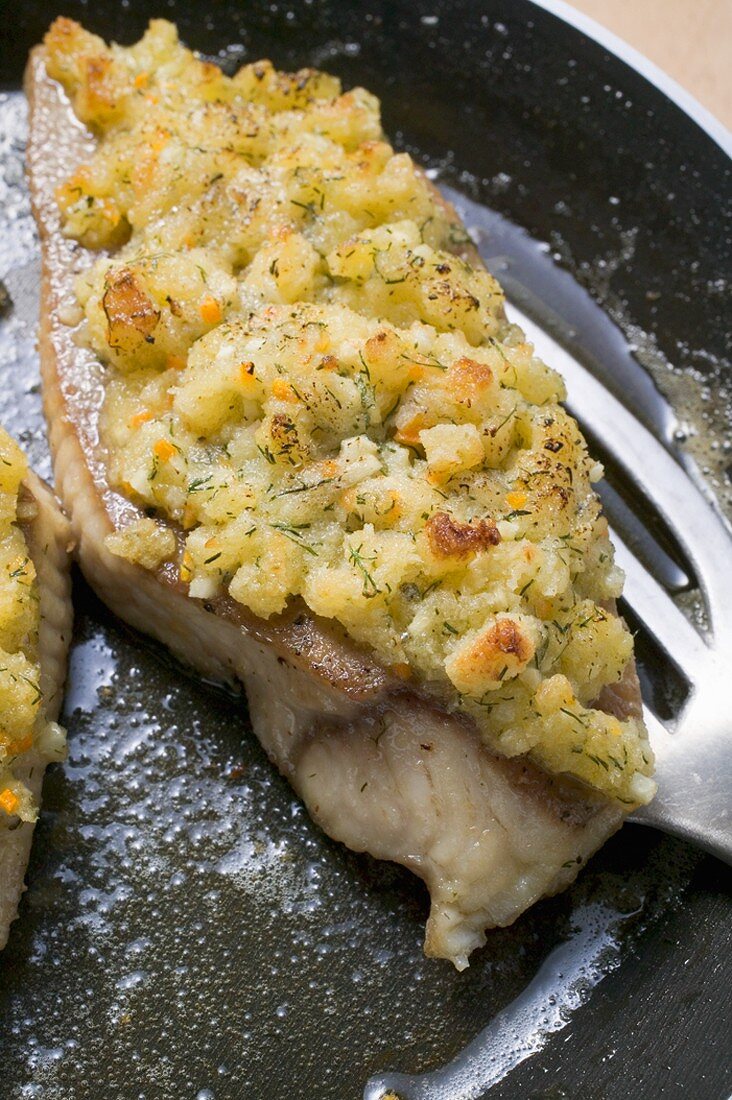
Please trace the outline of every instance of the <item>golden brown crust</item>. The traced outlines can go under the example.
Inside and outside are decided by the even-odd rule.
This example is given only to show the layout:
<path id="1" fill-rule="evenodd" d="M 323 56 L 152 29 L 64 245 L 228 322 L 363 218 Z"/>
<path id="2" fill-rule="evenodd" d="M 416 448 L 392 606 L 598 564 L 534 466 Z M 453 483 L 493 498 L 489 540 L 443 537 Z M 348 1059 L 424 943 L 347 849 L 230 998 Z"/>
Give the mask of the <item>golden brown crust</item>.
<path id="1" fill-rule="evenodd" d="M 431 550 L 436 557 L 444 559 L 450 558 L 465 559 L 476 553 L 499 544 L 502 538 L 494 522 L 482 520 L 474 524 L 463 523 L 443 512 L 438 512 L 426 522 L 425 529 Z"/>
<path id="2" fill-rule="evenodd" d="M 108 276 L 106 283 L 106 289 L 102 299 L 102 306 L 107 319 L 108 339 L 110 347 L 130 350 L 142 341 L 153 340 L 153 334 L 161 315 L 137 284 L 133 272 L 127 268 L 123 268 Z"/>
<path id="3" fill-rule="evenodd" d="M 45 74 L 44 46 L 32 51 L 26 75 L 26 92 L 31 106 L 32 138 L 29 153 L 31 194 L 43 247 L 43 309 L 41 318 L 40 345 L 45 407 L 57 470 L 59 453 L 75 451 L 72 495 L 79 496 L 79 481 L 87 482 L 88 499 L 98 499 L 94 528 L 80 529 L 72 511 L 72 519 L 83 565 L 85 545 L 144 515 L 143 511 L 107 485 L 104 454 L 99 440 L 98 423 L 104 392 L 103 369 L 94 355 L 75 341 L 73 330 L 61 325 L 58 314 L 72 275 L 83 268 L 87 251 L 61 234 L 60 219 L 54 196 L 55 187 L 93 152 L 95 138 L 77 122 L 61 88 Z M 297 600 L 283 614 L 263 620 L 226 595 L 209 601 L 195 601 L 205 612 L 222 617 L 272 649 L 292 666 L 307 671 L 349 700 L 386 706 L 393 696 L 421 698 L 419 692 L 405 690 L 404 682 L 355 644 L 338 624 L 317 618 Z M 187 593 L 175 563 L 163 564 L 154 576 L 127 563 L 141 585 L 165 584 L 174 599 Z M 483 521 L 466 538 L 485 547 L 495 544 L 492 526 Z M 48 178 L 53 169 L 44 161 L 48 141 L 58 133 L 64 138 L 55 158 L 56 177 Z M 463 243 L 455 248 L 456 254 L 479 267 L 481 262 L 472 243 Z M 537 784 L 546 772 L 529 761 L 522 766 L 537 775 Z M 437 192 L 440 203 L 459 221 L 453 207 Z M 577 798 L 578 785 L 568 782 L 568 799 Z M 452 545 L 466 536 L 452 532 Z M 564 782 L 560 776 L 554 781 L 560 788 Z"/>

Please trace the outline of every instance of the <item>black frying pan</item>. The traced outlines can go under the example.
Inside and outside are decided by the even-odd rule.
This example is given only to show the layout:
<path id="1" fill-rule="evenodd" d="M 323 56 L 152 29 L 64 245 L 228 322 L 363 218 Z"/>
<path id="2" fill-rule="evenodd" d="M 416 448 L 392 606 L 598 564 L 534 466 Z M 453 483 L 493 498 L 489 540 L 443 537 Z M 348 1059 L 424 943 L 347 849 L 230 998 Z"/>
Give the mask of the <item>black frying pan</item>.
<path id="1" fill-rule="evenodd" d="M 465 975 L 420 955 L 426 894 L 408 873 L 352 854 L 321 836 L 255 744 L 237 703 L 186 678 L 162 653 L 115 622 L 79 580 L 76 591 L 77 624 L 67 705 L 71 759 L 48 775 L 22 912 L 0 961 L 0 1094 L 4 1098 L 237 1098 L 357 1100 L 370 1076 L 394 1069 L 414 1073 L 442 1065 L 493 1020 L 484 1072 L 492 1100 L 618 1100 L 662 1097 L 725 1100 L 732 1089 L 729 877 L 722 865 L 675 841 L 630 825 L 607 845 L 570 892 L 535 907 L 510 929 L 494 932 Z M 27 52 L 59 12 L 126 43 L 139 35 L 151 13 L 173 17 L 191 46 L 231 62 L 268 55 L 282 68 L 315 63 L 382 96 L 386 131 L 469 199 L 467 222 L 479 226 L 481 248 L 509 291 L 528 310 L 540 300 L 581 335 L 608 383 L 681 457 L 705 466 L 722 506 L 731 514 L 730 393 L 722 280 L 730 276 L 729 159 L 702 127 L 632 68 L 569 25 L 525 0 L 270 3 L 118 2 L 25 3 L 5 7 L 0 36 L 0 77 L 11 94 L 0 102 L 0 273 L 13 299 L 0 326 L 0 419 L 23 440 L 40 472 L 49 470 L 40 417 L 33 332 L 37 307 L 37 257 L 20 170 L 24 121 L 17 90 Z M 676 688 L 640 639 L 645 685 L 661 708 Z"/>

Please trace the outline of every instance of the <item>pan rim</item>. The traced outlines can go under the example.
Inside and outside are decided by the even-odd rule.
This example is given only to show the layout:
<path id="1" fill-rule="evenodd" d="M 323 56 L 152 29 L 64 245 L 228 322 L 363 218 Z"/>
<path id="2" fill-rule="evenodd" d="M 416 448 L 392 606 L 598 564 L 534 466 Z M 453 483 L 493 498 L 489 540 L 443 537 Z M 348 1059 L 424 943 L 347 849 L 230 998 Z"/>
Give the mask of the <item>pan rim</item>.
<path id="1" fill-rule="evenodd" d="M 617 59 L 635 71 L 659 91 L 700 128 L 732 160 L 732 131 L 673 78 L 647 57 L 620 37 L 574 7 L 564 0 L 529 0 L 532 5 L 545 11 L 571 26 L 601 46 Z"/>

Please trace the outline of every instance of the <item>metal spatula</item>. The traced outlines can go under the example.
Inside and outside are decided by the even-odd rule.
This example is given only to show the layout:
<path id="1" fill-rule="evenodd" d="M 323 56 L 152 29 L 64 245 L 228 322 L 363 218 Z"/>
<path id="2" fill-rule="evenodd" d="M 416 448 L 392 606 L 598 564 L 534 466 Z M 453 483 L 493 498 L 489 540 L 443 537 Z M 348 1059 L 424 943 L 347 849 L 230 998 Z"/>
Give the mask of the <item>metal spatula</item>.
<path id="1" fill-rule="evenodd" d="M 626 573 L 624 600 L 644 630 L 652 636 L 665 661 L 671 662 L 688 687 L 688 694 L 672 720 L 662 721 L 647 704 L 645 716 L 657 762 L 658 792 L 652 803 L 635 812 L 630 820 L 686 838 L 725 860 L 732 863 L 732 698 L 726 694 L 732 687 L 732 539 L 727 528 L 684 469 L 638 419 L 560 345 L 514 307 L 508 314 L 522 327 L 542 358 L 566 378 L 569 406 L 585 431 L 604 448 L 630 484 L 651 502 L 685 552 L 705 601 L 710 631 L 703 637 L 679 608 L 665 587 L 629 548 L 617 528 L 612 533 L 618 563 Z"/>

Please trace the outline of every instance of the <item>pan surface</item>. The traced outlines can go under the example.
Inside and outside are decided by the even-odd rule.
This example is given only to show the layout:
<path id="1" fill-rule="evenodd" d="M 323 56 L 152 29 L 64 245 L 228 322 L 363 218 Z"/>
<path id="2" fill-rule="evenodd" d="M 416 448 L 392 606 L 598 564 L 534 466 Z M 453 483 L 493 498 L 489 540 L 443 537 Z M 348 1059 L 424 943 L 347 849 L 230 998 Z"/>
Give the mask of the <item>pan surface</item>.
<path id="1" fill-rule="evenodd" d="M 150 643 L 116 623 L 77 577 L 75 634 L 65 715 L 69 730 L 69 762 L 48 773 L 21 914 L 0 961 L 0 1060 L 3 1100 L 305 1098 L 358 1100 L 370 1079 L 392 1069 L 415 1074 L 443 1065 L 493 1020 L 481 1087 L 468 1085 L 451 1100 L 488 1095 L 494 1100 L 601 1100 L 687 1097 L 726 1100 L 732 1090 L 730 1057 L 732 960 L 729 871 L 712 858 L 638 826 L 627 826 L 599 853 L 570 892 L 536 906 L 509 929 L 494 932 L 463 975 L 420 954 L 427 895 L 413 876 L 331 844 L 314 826 L 253 739 L 243 702 L 195 682 Z M 456 193 L 482 252 L 516 304 L 585 360 L 715 495 L 727 517 L 732 516 L 732 367 L 724 360 L 730 252 L 730 162 L 708 134 L 638 73 L 578 31 L 525 0 L 270 3 L 116 0 L 70 0 L 61 7 L 25 0 L 0 28 L 0 275 L 11 299 L 0 307 L 0 421 L 22 440 L 40 474 L 50 473 L 40 408 L 35 337 L 38 303 L 38 251 L 22 174 L 25 110 L 18 90 L 26 54 L 58 13 L 125 43 L 139 36 L 150 14 L 174 18 L 189 44 L 231 66 L 266 55 L 282 68 L 316 64 L 381 96 L 386 132 Z M 671 709 L 677 684 L 640 637 L 645 689 Z M 700 605 L 691 577 L 679 596 L 693 615 Z M 608 509 L 618 503 L 609 469 Z M 673 532 L 664 535 L 674 561 Z"/>

